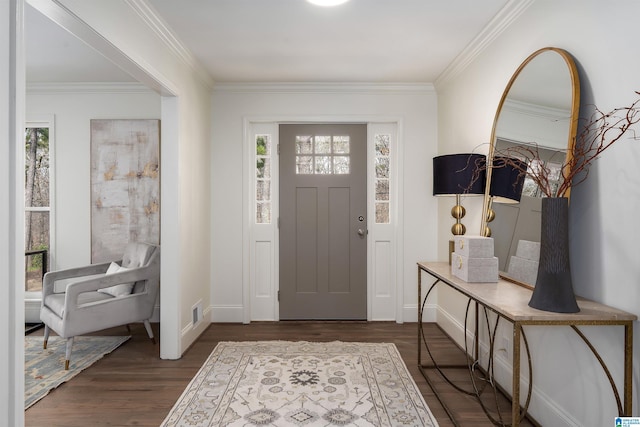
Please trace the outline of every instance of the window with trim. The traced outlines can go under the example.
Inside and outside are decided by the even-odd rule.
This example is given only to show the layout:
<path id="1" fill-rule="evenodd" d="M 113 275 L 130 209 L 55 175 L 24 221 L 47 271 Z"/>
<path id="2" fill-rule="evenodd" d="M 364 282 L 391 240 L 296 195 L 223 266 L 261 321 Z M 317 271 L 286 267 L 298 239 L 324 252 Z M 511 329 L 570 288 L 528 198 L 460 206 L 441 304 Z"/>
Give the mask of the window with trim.
<path id="1" fill-rule="evenodd" d="M 256 179 L 255 183 L 256 189 L 256 198 L 255 202 L 256 210 L 256 224 L 271 224 L 271 218 L 272 209 L 271 198 L 271 172 L 272 148 L 271 135 L 263 134 L 261 135 L 256 135 L 255 143 L 256 155 Z"/>
<path id="2" fill-rule="evenodd" d="M 390 151 L 391 134 L 375 134 L 375 222 L 379 224 L 386 224 L 390 223 Z"/>
<path id="3" fill-rule="evenodd" d="M 295 147 L 296 155 L 296 174 L 304 175 L 309 174 L 321 175 L 334 174 L 350 174 L 350 137 L 337 135 L 320 135 L 310 136 L 300 135 L 296 137 Z"/>
<path id="4" fill-rule="evenodd" d="M 540 172 L 543 168 L 548 170 L 544 175 L 549 176 L 549 185 L 552 191 L 555 192 L 560 184 L 560 181 L 562 169 L 562 164 L 557 162 L 545 161 L 538 159 L 529 160 L 528 169 L 532 175 L 540 175 L 543 173 Z M 531 197 L 543 197 L 543 193 L 541 189 L 527 173 L 524 182 L 522 194 Z"/>
<path id="5" fill-rule="evenodd" d="M 51 203 L 50 172 L 51 168 L 50 157 L 50 148 L 49 127 L 27 127 L 25 131 L 25 255 L 26 259 L 25 266 L 25 292 L 42 292 L 42 278 L 49 264 L 50 252 L 50 229 Z"/>

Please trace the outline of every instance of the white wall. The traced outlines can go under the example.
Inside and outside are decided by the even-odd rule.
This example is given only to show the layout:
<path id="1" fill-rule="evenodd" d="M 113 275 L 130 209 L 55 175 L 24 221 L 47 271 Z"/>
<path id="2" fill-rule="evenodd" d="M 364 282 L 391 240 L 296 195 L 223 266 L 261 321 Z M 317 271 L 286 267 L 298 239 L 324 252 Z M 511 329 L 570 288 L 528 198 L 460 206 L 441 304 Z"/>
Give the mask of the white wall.
<path id="1" fill-rule="evenodd" d="M 56 241 L 56 246 L 52 247 L 53 261 L 52 270 L 68 268 L 89 264 L 91 260 L 90 162 L 90 119 L 160 119 L 160 95 L 140 85 L 102 85 L 45 85 L 29 86 L 27 90 L 26 107 L 26 119 L 43 114 L 50 114 L 54 116 L 55 128 L 55 150 L 52 154 L 55 160 L 55 194 L 56 208 L 54 229 L 59 237 Z"/>
<path id="2" fill-rule="evenodd" d="M 640 89 L 640 58 L 636 53 L 637 18 L 640 14 L 640 3 L 633 0 L 598 1 L 594 0 L 536 0 L 523 14 L 461 73 L 443 79 L 437 86 L 440 151 L 469 150 L 481 142 L 488 142 L 494 115 L 502 92 L 516 68 L 530 54 L 541 47 L 552 46 L 564 48 L 575 57 L 580 71 L 583 105 L 595 104 L 604 111 L 627 105 L 636 98 L 633 92 Z M 596 162 L 587 181 L 573 190 L 570 211 L 570 245 L 574 287 L 577 294 L 640 315 L 640 265 L 637 258 L 640 231 L 637 225 L 637 213 L 640 206 L 640 170 L 637 166 L 640 159 L 639 141 L 624 140 L 619 142 Z M 611 425 L 617 410 L 610 388 L 598 364 L 576 335 L 563 328 L 527 328 L 534 358 L 534 382 L 536 389 L 532 409 L 534 416 L 544 425 L 562 426 L 566 425 L 595 426 Z M 622 328 L 584 328 L 592 342 L 600 349 L 615 378 L 622 379 Z M 440 292 L 439 299 L 442 309 L 440 319 L 451 327 L 460 319 L 460 299 L 450 293 Z M 640 360 L 640 340 L 637 333 L 634 342 L 634 414 L 638 414 L 638 368 Z M 439 245 L 448 238 L 447 210 L 440 208 Z"/>
<path id="3" fill-rule="evenodd" d="M 215 88 L 212 100 L 213 152 L 211 167 L 213 172 L 212 231 L 213 250 L 211 260 L 213 269 L 211 290 L 213 310 L 212 319 L 216 321 L 242 321 L 243 219 L 243 119 L 296 121 L 300 117 L 317 121 L 341 119 L 362 122 L 364 118 L 385 120 L 400 118 L 402 127 L 399 140 L 403 153 L 404 203 L 399 207 L 403 220 L 402 238 L 404 258 L 397 262 L 402 271 L 404 291 L 404 321 L 417 321 L 417 271 L 416 262 L 436 258 L 436 203 L 432 195 L 431 178 L 429 166 L 437 148 L 436 131 L 436 96 L 430 85 L 403 85 L 385 86 L 379 85 L 267 85 L 221 85 Z"/>

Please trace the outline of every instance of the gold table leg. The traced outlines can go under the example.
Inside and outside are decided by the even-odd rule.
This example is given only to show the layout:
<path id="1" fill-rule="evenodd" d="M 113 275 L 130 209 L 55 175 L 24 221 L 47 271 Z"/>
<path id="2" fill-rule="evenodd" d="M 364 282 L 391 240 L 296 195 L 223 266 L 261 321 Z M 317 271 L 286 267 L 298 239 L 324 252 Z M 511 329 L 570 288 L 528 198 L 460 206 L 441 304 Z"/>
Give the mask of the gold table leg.
<path id="1" fill-rule="evenodd" d="M 422 327 L 422 312 L 421 289 L 422 269 L 418 266 L 418 332 L 417 330 L 418 336 L 418 366 L 422 365 L 421 353 L 422 341 L 421 335 Z"/>
<path id="2" fill-rule="evenodd" d="M 521 330 L 522 326 L 517 322 L 513 324 L 513 354 L 512 367 L 513 371 L 512 382 L 512 419 L 511 426 L 515 427 L 519 426 L 520 420 L 520 367 L 521 357 L 520 350 Z"/>
<path id="3" fill-rule="evenodd" d="M 633 356 L 633 322 L 629 322 L 625 324 L 625 331 L 624 374 L 624 416 L 632 416 L 632 401 L 633 397 L 632 386 Z"/>

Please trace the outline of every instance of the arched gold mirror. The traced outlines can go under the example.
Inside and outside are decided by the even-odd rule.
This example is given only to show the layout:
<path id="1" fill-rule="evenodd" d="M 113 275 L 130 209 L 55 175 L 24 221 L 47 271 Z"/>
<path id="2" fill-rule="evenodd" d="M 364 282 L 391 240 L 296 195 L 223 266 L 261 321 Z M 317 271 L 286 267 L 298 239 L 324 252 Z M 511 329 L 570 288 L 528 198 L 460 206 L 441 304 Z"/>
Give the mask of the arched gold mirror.
<path id="1" fill-rule="evenodd" d="M 497 165 L 498 159 L 505 156 L 527 162 L 529 168 L 544 166 L 552 171 L 551 176 L 557 176 L 559 181 L 562 167 L 572 153 L 577 128 L 580 92 L 578 73 L 573 59 L 565 50 L 550 47 L 537 50 L 521 64 L 509 82 L 502 96 L 494 121 L 488 158 L 488 165 L 496 164 L 496 169 L 488 168 L 487 181 L 481 234 L 493 236 L 495 253 L 499 260 L 499 269 L 503 278 L 530 286 L 535 285 L 539 252 L 542 192 L 533 181 L 525 177 L 520 177 L 523 181 L 522 192 L 517 191 L 519 197 L 500 197 L 492 187 L 501 173 Z M 536 153 L 531 157 L 527 152 Z"/>

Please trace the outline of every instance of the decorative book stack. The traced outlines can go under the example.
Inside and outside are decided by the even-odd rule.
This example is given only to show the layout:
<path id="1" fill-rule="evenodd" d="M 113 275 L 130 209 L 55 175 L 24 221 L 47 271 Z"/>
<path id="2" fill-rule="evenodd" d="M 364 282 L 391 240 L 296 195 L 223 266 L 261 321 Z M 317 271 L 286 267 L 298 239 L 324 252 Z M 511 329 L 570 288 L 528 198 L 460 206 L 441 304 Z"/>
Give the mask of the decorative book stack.
<path id="1" fill-rule="evenodd" d="M 494 256 L 494 243 L 493 238 L 480 236 L 466 236 L 454 236 L 455 249 L 452 255 L 451 270 L 453 275 L 467 282 L 498 282 L 498 258 Z"/>

